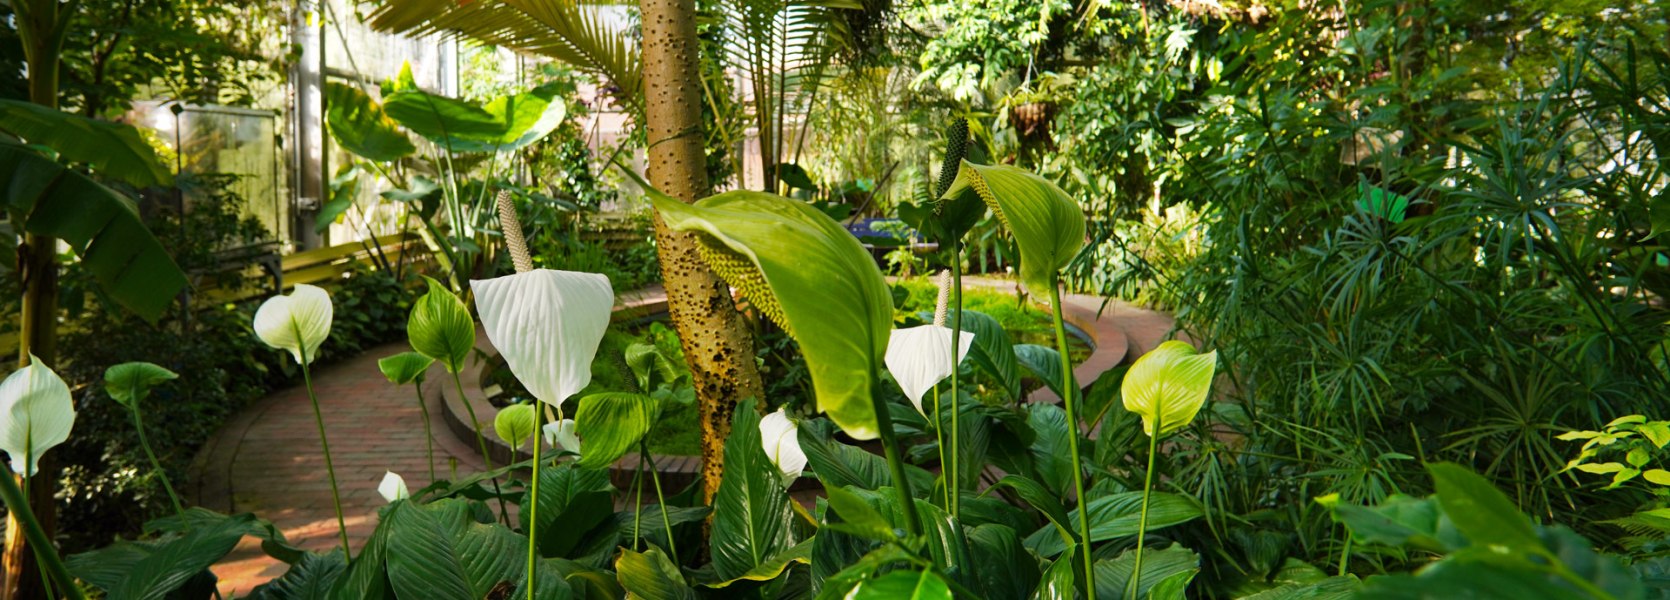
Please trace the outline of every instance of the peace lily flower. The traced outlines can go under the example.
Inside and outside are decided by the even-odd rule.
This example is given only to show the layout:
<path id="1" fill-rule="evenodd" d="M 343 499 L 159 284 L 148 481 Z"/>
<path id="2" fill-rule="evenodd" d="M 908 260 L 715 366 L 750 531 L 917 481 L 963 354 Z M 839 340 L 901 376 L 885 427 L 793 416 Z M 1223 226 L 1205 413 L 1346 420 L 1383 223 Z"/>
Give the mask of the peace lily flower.
<path id="1" fill-rule="evenodd" d="M 759 426 L 763 449 L 768 457 L 781 473 L 785 486 L 791 483 L 801 475 L 807 463 L 807 459 L 798 441 L 798 425 L 788 417 L 782 408 L 760 419 Z"/>
<path id="2" fill-rule="evenodd" d="M 576 432 L 576 423 L 574 419 L 563 419 L 556 422 L 544 425 L 542 432 L 546 443 L 560 449 L 579 454 L 581 450 L 581 441 Z"/>
<path id="3" fill-rule="evenodd" d="M 76 416 L 68 386 L 59 376 L 32 354 L 29 365 L 15 371 L 0 383 L 0 438 L 0 449 L 8 454 L 13 471 L 29 477 L 37 470 L 39 460 L 45 452 L 67 440 Z"/>
<path id="4" fill-rule="evenodd" d="M 409 498 L 409 491 L 406 483 L 401 476 L 391 471 L 387 471 L 377 490 L 388 502 L 392 503 L 398 500 Z"/>
<path id="5" fill-rule="evenodd" d="M 297 284 L 290 296 L 280 295 L 271 297 L 260 306 L 254 318 L 253 327 L 258 337 L 271 347 L 290 351 L 298 363 L 311 362 L 317 358 L 318 349 L 329 335 L 333 316 L 333 307 L 328 294 L 321 288 L 306 284 Z"/>
<path id="6" fill-rule="evenodd" d="M 518 404 L 501 409 L 495 417 L 494 427 L 497 434 L 514 449 L 520 449 L 528 440 L 533 438 L 536 415 L 536 408 L 530 404 Z"/>
<path id="7" fill-rule="evenodd" d="M 1144 432 L 1156 439 L 1187 426 L 1202 408 L 1209 392 L 1217 361 L 1216 351 L 1201 354 L 1186 342 L 1173 340 L 1164 342 L 1138 359 L 1130 368 L 1122 382 L 1121 396 L 1125 409 L 1141 416 Z"/>
<path id="8" fill-rule="evenodd" d="M 538 400 L 556 406 L 589 384 L 591 377 L 590 366 L 610 320 L 614 297 L 608 278 L 602 274 L 536 269 L 492 279 L 471 281 L 480 317 L 487 335 L 518 379 Z"/>
<path id="9" fill-rule="evenodd" d="M 885 357 L 886 366 L 918 411 L 926 416 L 922 396 L 939 382 L 950 376 L 965 357 L 976 335 L 971 332 L 959 332 L 957 339 L 957 362 L 953 363 L 947 350 L 951 344 L 953 331 L 949 328 L 939 325 L 931 324 L 895 330 L 890 337 Z"/>

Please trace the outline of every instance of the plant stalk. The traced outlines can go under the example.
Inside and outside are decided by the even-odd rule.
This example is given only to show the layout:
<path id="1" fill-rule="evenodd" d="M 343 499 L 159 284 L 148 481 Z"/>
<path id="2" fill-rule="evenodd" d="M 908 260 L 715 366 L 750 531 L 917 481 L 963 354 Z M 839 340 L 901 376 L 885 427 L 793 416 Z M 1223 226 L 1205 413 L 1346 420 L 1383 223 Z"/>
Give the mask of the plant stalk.
<path id="1" fill-rule="evenodd" d="M 1094 597 L 1095 589 L 1093 562 L 1090 550 L 1090 534 L 1088 502 L 1084 486 L 1079 447 L 1079 423 L 1075 415 L 1074 387 L 1071 362 L 1068 352 L 1059 282 L 1057 277 L 1052 276 L 1050 283 L 1050 295 L 1054 330 L 1062 366 L 1061 393 L 1067 420 L 1069 424 L 1069 441 L 1075 491 L 1078 503 L 1080 538 L 1083 551 L 1085 578 L 1088 594 Z"/>
<path id="2" fill-rule="evenodd" d="M 174 508 L 184 524 L 189 528 L 189 523 L 185 518 L 185 510 L 162 465 L 158 459 L 148 441 L 147 435 L 137 405 L 138 401 L 136 398 L 130 409 L 136 431 L 143 450 L 150 461 L 171 500 Z"/>
<path id="3" fill-rule="evenodd" d="M 530 488 L 528 528 L 528 550 L 526 562 L 526 583 L 528 600 L 535 600 L 538 545 L 537 529 L 539 523 L 537 513 L 539 502 L 539 490 L 541 455 L 541 448 L 543 444 L 543 423 L 544 411 L 536 407 L 533 441 L 532 482 Z M 503 511 L 503 500 L 501 495 L 500 502 Z M 479 428 L 477 432 L 479 438 Z"/>
<path id="4" fill-rule="evenodd" d="M 434 463 L 433 436 L 425 398 L 422 393 L 423 380 L 420 376 L 414 383 L 426 438 L 426 452 L 430 483 L 437 480 Z"/>
<path id="5" fill-rule="evenodd" d="M 958 239 L 952 246 L 952 285 L 953 303 L 955 310 L 952 316 L 952 331 L 950 349 L 952 360 L 951 389 L 952 431 L 952 440 L 950 486 L 950 502 L 949 509 L 954 517 L 960 519 L 960 463 L 959 458 L 960 448 L 960 363 L 957 356 L 962 329 L 963 307 L 961 260 L 962 244 Z"/>
<path id="6" fill-rule="evenodd" d="M 951 489 L 948 478 L 950 472 L 948 467 L 945 443 L 943 437 L 944 422 L 941 407 L 941 395 L 937 385 L 933 388 L 934 400 L 934 427 L 941 471 L 941 485 L 944 496 L 944 507 L 949 511 L 952 506 L 952 498 Z"/>
<path id="7" fill-rule="evenodd" d="M 70 600 L 85 600 L 85 596 L 75 584 L 46 533 L 37 520 L 28 504 L 25 494 L 19 488 L 14 474 L 6 467 L 0 476 L 0 497 L 18 524 L 22 525 L 23 533 L 33 550 L 38 562 Z"/>
<path id="8" fill-rule="evenodd" d="M 1144 551 L 1145 537 L 1155 460 L 1157 453 L 1157 432 L 1161 431 L 1161 424 L 1157 412 L 1154 427 L 1154 434 L 1150 435 L 1149 453 L 1145 478 L 1143 499 L 1140 512 L 1136 552 L 1132 574 L 1128 589 L 1127 596 L 1135 598 L 1140 577 Z M 1081 514 L 1085 512 L 1081 506 Z"/>
<path id="9" fill-rule="evenodd" d="M 340 498 L 340 494 L 322 414 L 311 379 L 311 374 L 305 347 L 300 347 L 298 351 L 306 390 L 312 406 L 330 482 L 334 507 L 339 526 L 339 533 L 345 558 L 351 561 L 352 555 Z M 295 326 L 295 339 L 299 340 L 304 339 L 300 331 L 299 326 Z"/>
<path id="10" fill-rule="evenodd" d="M 675 564 L 680 560 L 670 523 L 670 518 L 660 482 L 659 483 L 658 469 L 651 459 L 648 449 L 647 438 L 640 440 L 643 459 L 641 463 L 646 461 L 650 462 L 650 475 L 656 494 L 658 505 L 662 518 L 664 531 L 667 537 L 668 552 Z"/>
<path id="11" fill-rule="evenodd" d="M 877 426 L 898 499 L 901 504 L 901 509 L 905 514 L 909 533 L 913 536 L 921 535 L 923 529 L 920 518 L 915 509 L 914 498 L 904 468 L 896 435 L 888 408 L 880 395 L 872 392 L 871 397 L 873 409 L 876 414 Z M 879 383 L 879 378 L 872 372 L 871 379 L 873 383 Z"/>
<path id="12" fill-rule="evenodd" d="M 481 425 L 471 404 L 466 396 L 457 370 L 449 368 L 461 404 L 463 404 L 471 420 L 472 427 L 484 462 L 485 469 L 490 472 L 494 467 L 482 431 Z M 500 519 L 505 525 L 509 525 L 507 509 L 496 477 L 492 477 L 491 481 L 500 506 Z M 542 435 L 536 428 L 535 436 Z"/>

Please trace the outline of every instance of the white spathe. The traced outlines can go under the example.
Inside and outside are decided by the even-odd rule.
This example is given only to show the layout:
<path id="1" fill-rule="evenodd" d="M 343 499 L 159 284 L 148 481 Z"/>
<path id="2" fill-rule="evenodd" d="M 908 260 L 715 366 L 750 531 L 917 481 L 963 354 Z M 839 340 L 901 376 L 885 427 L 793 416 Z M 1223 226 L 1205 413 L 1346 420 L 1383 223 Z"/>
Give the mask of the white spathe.
<path id="1" fill-rule="evenodd" d="M 305 358 L 309 364 L 317 358 L 319 348 L 329 335 L 333 317 L 333 306 L 327 292 L 316 286 L 298 283 L 290 295 L 279 295 L 271 297 L 260 306 L 253 320 L 253 327 L 258 337 L 271 347 L 290 351 L 299 364 Z"/>
<path id="2" fill-rule="evenodd" d="M 546 443 L 554 447 L 574 453 L 579 455 L 581 448 L 581 441 L 576 433 L 576 422 L 572 419 L 562 419 L 556 422 L 550 423 L 543 426 L 542 431 Z"/>
<path id="3" fill-rule="evenodd" d="M 953 363 L 950 356 L 952 328 L 931 324 L 894 330 L 890 337 L 884 363 L 918 411 L 926 416 L 926 412 L 923 406 L 923 396 L 938 383 L 951 375 L 956 367 L 966 356 L 976 335 L 971 332 L 960 332 L 957 342 L 957 361 Z"/>
<path id="4" fill-rule="evenodd" d="M 378 487 L 378 491 L 386 501 L 392 503 L 398 500 L 409 498 L 409 491 L 406 483 L 401 476 L 389 470 L 385 475 Z"/>
<path id="5" fill-rule="evenodd" d="M 15 371 L 0 384 L 0 448 L 9 455 L 12 471 L 30 476 L 37 470 L 39 460 L 45 452 L 67 440 L 76 416 L 69 388 L 61 378 L 37 358 L 31 355 L 29 365 Z"/>
<path id="6" fill-rule="evenodd" d="M 485 333 L 521 383 L 540 401 L 557 406 L 590 382 L 592 361 L 610 320 L 614 297 L 608 278 L 599 274 L 539 269 L 492 279 L 470 281 Z"/>
<path id="7" fill-rule="evenodd" d="M 764 452 L 781 473 L 785 486 L 800 477 L 807 463 L 807 459 L 798 441 L 798 425 L 785 414 L 784 410 L 780 409 L 763 417 L 759 423 L 762 445 Z"/>

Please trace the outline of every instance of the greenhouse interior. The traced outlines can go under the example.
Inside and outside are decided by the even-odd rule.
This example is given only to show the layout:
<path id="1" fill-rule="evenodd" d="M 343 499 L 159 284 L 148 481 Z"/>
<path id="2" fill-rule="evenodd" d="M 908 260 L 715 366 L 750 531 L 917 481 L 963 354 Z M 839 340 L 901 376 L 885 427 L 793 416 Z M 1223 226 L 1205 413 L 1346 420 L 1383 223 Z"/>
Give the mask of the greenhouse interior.
<path id="1" fill-rule="evenodd" d="M 1 600 L 1000 600 L 1670 600 L 1670 2 L 1644 0 L 0 0 L 0 348 L 13 366 L 0 382 Z"/>

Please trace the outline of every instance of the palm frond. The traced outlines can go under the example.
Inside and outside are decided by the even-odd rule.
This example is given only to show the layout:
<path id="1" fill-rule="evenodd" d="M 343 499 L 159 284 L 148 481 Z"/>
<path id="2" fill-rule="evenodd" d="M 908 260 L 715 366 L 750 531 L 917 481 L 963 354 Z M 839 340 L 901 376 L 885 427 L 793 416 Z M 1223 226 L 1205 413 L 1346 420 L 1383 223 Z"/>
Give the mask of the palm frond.
<path id="1" fill-rule="evenodd" d="M 594 11 L 583 8 L 573 0 L 477 0 L 470 2 L 451 0 L 389 0 L 373 10 L 369 17 L 369 25 L 381 31 L 414 35 L 439 35 L 464 38 L 559 60 L 606 79 L 616 88 L 614 94 L 636 117 L 642 114 L 642 80 L 640 51 L 627 34 L 609 25 Z"/>

